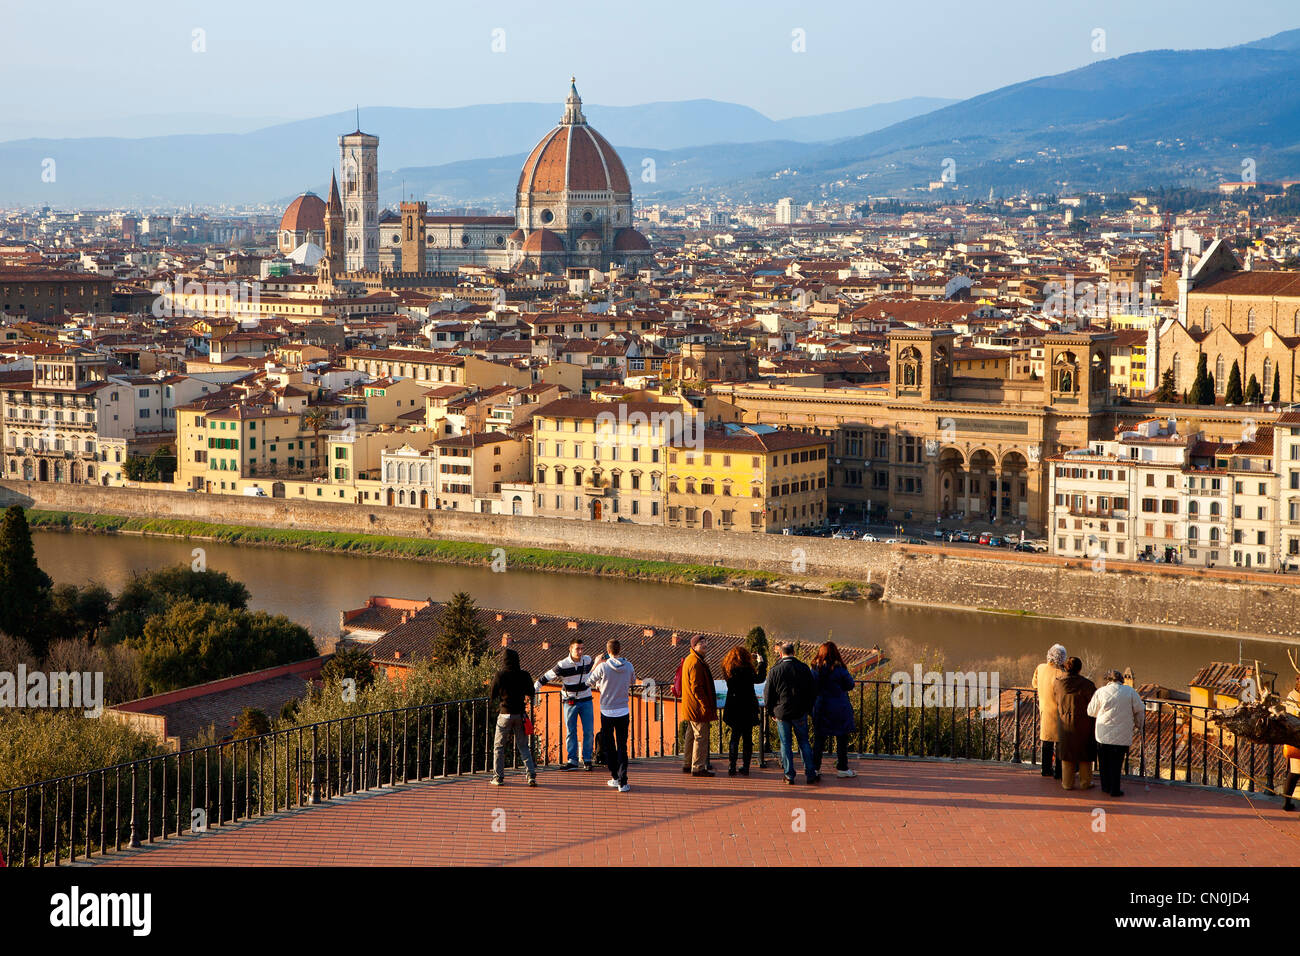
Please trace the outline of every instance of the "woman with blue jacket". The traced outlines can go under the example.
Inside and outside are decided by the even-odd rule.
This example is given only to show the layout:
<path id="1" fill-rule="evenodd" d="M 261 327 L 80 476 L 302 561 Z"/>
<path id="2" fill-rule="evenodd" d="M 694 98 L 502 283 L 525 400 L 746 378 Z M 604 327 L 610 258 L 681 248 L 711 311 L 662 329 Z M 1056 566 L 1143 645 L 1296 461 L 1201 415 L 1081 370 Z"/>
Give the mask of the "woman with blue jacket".
<path id="1" fill-rule="evenodd" d="M 855 716 L 849 694 L 855 683 L 835 644 L 829 641 L 820 645 L 811 668 L 815 693 L 813 713 L 813 736 L 814 768 L 820 774 L 821 761 L 828 738 L 835 738 L 837 758 L 837 776 L 843 778 L 856 777 L 856 772 L 848 768 L 848 737 L 855 729 Z"/>

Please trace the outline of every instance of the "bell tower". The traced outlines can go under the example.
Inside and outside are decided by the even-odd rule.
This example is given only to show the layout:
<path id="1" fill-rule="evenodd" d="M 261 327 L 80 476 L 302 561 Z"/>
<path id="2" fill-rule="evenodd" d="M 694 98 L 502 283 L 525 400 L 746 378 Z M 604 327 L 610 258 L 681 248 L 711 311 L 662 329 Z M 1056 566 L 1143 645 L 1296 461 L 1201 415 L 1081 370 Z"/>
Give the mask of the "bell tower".
<path id="1" fill-rule="evenodd" d="M 953 343 L 957 334 L 949 329 L 898 329 L 887 333 L 890 361 L 890 395 L 894 398 L 912 398 L 925 402 L 945 400 L 949 395 L 952 376 Z"/>
<path id="2" fill-rule="evenodd" d="M 400 271 L 410 273 L 422 273 L 424 269 L 425 229 L 425 218 L 427 210 L 427 202 L 401 201 L 400 206 L 401 229 L 400 252 Z"/>
<path id="3" fill-rule="evenodd" d="M 379 271 L 379 258 L 377 138 L 358 129 L 339 138 L 343 184 L 342 204 L 344 215 L 344 266 L 347 271 Z"/>
<path id="4" fill-rule="evenodd" d="M 1090 409 L 1108 404 L 1110 399 L 1111 358 L 1115 336 L 1108 332 L 1082 332 L 1050 334 L 1043 336 L 1044 358 L 1044 395 L 1047 404 L 1055 406 L 1070 406 Z"/>

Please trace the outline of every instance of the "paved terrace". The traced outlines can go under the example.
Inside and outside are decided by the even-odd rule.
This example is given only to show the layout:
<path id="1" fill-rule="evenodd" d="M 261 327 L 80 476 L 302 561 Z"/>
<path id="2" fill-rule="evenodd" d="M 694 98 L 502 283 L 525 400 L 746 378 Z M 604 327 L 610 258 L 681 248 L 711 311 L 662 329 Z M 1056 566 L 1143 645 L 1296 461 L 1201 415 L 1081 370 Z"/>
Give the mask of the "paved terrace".
<path id="1" fill-rule="evenodd" d="M 512 771 L 504 788 L 491 787 L 484 775 L 408 785 L 369 793 L 102 858 L 93 865 L 161 866 L 334 865 L 880 865 L 1292 865 L 1300 855 L 1300 815 L 1283 814 L 1277 800 L 1127 779 L 1123 799 L 1111 799 L 1098 790 L 1066 792 L 1031 766 L 886 759 L 855 760 L 856 780 L 825 776 L 820 786 L 786 786 L 775 763 L 744 777 L 700 779 L 682 775 L 677 759 L 637 760 L 630 768 L 631 791 L 623 795 L 605 785 L 605 773 L 543 771 L 534 790 Z M 1093 832 L 1095 807 L 1106 810 L 1105 832 Z M 806 832 L 794 831 L 799 809 L 805 813 Z"/>

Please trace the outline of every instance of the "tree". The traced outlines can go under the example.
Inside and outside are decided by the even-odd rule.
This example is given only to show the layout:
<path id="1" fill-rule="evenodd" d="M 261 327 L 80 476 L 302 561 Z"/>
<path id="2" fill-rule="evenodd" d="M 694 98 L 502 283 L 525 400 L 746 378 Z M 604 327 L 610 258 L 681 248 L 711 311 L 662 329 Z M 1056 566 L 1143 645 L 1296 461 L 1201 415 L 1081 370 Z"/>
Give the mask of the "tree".
<path id="1" fill-rule="evenodd" d="M 97 639 L 99 632 L 110 622 L 113 596 L 107 587 L 93 582 L 82 587 L 69 584 L 57 586 L 52 591 L 50 616 L 52 632 L 93 644 Z"/>
<path id="2" fill-rule="evenodd" d="M 1275 405 L 1280 404 L 1280 374 L 1274 374 L 1273 379 L 1273 385 L 1271 399 L 1270 398 L 1271 403 Z"/>
<path id="3" fill-rule="evenodd" d="M 271 722 L 263 710 L 250 707 L 245 707 L 241 712 L 237 720 L 232 736 L 235 741 L 264 735 L 271 731 Z"/>
<path id="4" fill-rule="evenodd" d="M 1245 398 L 1245 403 L 1249 405 L 1260 404 L 1263 400 L 1262 390 L 1255 375 L 1252 372 L 1247 386 Z"/>
<path id="5" fill-rule="evenodd" d="M 755 626 L 746 634 L 745 645 L 751 656 L 762 655 L 765 659 L 769 659 L 769 643 L 764 629 L 760 626 Z"/>
<path id="6" fill-rule="evenodd" d="M 1173 402 L 1177 400 L 1178 395 L 1175 383 L 1173 369 L 1169 368 L 1162 373 L 1160 385 L 1153 394 L 1153 400 L 1159 402 Z"/>
<path id="7" fill-rule="evenodd" d="M 50 638 L 49 620 L 52 588 L 52 580 L 37 564 L 34 548 L 23 508 L 15 505 L 7 509 L 0 524 L 0 631 L 27 643 L 38 657 L 43 657 Z"/>
<path id="8" fill-rule="evenodd" d="M 148 617 L 164 613 L 176 600 L 189 599 L 219 605 L 240 611 L 247 607 L 249 592 L 243 584 L 222 571 L 196 571 L 184 564 L 169 568 L 161 568 L 132 578 L 117 597 L 106 639 L 116 642 L 139 636 Z"/>
<path id="9" fill-rule="evenodd" d="M 307 630 L 284 616 L 241 610 L 186 598 L 175 602 L 163 613 L 148 618 L 139 637 L 130 639 L 129 645 L 139 652 L 141 686 L 146 694 L 159 693 L 239 674 L 303 660 L 316 655 L 315 646 Z"/>
<path id="10" fill-rule="evenodd" d="M 316 475 L 323 473 L 327 465 L 324 455 L 320 446 L 320 433 L 329 420 L 326 410 L 320 406 L 310 406 L 303 413 L 301 419 L 302 426 L 309 429 L 313 432 L 313 455 L 310 470 L 311 474 Z"/>
<path id="11" fill-rule="evenodd" d="M 1244 399 L 1241 374 L 1238 361 L 1234 360 L 1230 373 L 1225 395 L 1225 402 L 1234 405 L 1239 405 L 1243 403 Z"/>
<path id="12" fill-rule="evenodd" d="M 478 620 L 478 609 L 468 592 L 456 592 L 445 606 L 439 620 L 439 632 L 433 643 L 433 657 L 439 661 L 448 661 L 454 658 L 467 656 L 475 663 L 488 650 L 489 642 L 487 628 Z"/>
<path id="13" fill-rule="evenodd" d="M 1189 394 L 1189 403 L 1196 405 L 1211 405 L 1215 403 L 1213 385 L 1207 369 L 1207 357 L 1206 353 L 1201 353 L 1198 359 L 1196 375 Z"/>
<path id="14" fill-rule="evenodd" d="M 375 674 L 371 657 L 361 648 L 347 647 L 335 651 L 334 655 L 321 668 L 321 678 L 326 681 L 350 679 L 354 680 L 358 691 L 363 690 L 373 682 Z"/>

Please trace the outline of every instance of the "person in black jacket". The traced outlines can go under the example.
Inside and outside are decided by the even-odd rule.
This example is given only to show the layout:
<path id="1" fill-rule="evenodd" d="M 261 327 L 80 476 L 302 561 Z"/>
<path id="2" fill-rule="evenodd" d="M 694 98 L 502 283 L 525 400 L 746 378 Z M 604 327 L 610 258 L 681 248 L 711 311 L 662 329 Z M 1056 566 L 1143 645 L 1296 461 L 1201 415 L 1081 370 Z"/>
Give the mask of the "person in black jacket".
<path id="1" fill-rule="evenodd" d="M 494 772 L 490 784 L 498 786 L 504 784 L 504 763 L 508 737 L 513 739 L 526 768 L 528 786 L 536 786 L 536 769 L 529 738 L 524 729 L 526 707 L 533 703 L 535 692 L 532 677 L 521 668 L 517 651 L 507 648 L 502 651 L 502 666 L 492 681 L 489 694 L 489 705 L 499 701 L 499 705 L 494 744 Z"/>
<path id="2" fill-rule="evenodd" d="M 761 654 L 752 657 L 745 646 L 735 646 L 725 655 L 722 662 L 722 673 L 727 685 L 727 692 L 722 718 L 730 731 L 728 776 L 749 775 L 753 746 L 752 731 L 759 721 L 759 708 L 754 686 L 764 681 L 767 672 L 766 663 Z M 737 770 L 738 750 L 743 743 L 743 763 L 741 769 Z"/>
<path id="3" fill-rule="evenodd" d="M 786 783 L 794 785 L 796 776 L 792 746 L 792 736 L 798 742 L 808 784 L 816 784 L 820 777 L 815 768 L 814 756 L 809 743 L 808 720 L 814 701 L 814 690 L 812 674 L 808 666 L 794 657 L 795 645 L 789 641 L 779 645 L 780 658 L 768 673 L 764 690 L 764 699 L 773 718 L 777 720 L 781 749 L 780 755 Z"/>

